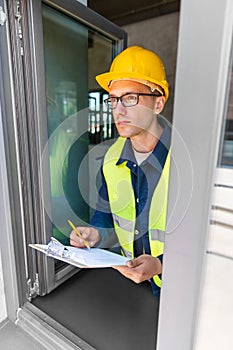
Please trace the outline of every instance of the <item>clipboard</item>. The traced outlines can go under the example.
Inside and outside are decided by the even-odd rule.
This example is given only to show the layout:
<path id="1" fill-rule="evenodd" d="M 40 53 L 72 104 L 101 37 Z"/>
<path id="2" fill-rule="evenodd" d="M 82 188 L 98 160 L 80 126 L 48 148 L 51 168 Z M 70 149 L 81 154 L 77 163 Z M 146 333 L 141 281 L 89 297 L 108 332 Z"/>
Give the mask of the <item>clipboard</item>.
<path id="1" fill-rule="evenodd" d="M 92 249 L 84 248 L 79 248 L 70 246 L 66 246 L 61 243 L 53 237 L 52 237 L 48 245 L 38 244 L 29 244 L 30 247 L 45 254 L 47 256 L 52 258 L 57 259 L 74 266 L 81 268 L 101 268 L 117 266 L 123 266 L 130 259 L 109 251 L 99 248 L 90 248 Z"/>

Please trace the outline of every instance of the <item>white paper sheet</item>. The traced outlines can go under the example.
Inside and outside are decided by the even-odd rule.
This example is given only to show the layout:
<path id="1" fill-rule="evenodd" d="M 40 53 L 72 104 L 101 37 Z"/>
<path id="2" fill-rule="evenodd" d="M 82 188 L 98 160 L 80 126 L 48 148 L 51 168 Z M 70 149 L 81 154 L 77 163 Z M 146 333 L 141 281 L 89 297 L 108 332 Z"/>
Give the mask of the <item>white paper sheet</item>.
<path id="1" fill-rule="evenodd" d="M 34 244 L 29 244 L 29 246 L 45 254 L 50 257 L 60 260 L 72 265 L 83 268 L 99 268 L 125 265 L 128 258 L 122 256 L 103 249 L 97 248 L 93 248 L 89 249 L 85 248 L 78 248 L 69 246 L 65 246 L 56 241 L 56 249 L 52 250 L 50 245 Z"/>

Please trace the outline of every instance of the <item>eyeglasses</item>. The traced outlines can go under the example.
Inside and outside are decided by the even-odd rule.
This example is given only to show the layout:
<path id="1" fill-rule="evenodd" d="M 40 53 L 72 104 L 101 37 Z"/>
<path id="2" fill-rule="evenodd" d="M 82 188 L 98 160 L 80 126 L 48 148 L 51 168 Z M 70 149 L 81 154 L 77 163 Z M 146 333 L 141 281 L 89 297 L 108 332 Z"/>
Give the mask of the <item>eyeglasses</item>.
<path id="1" fill-rule="evenodd" d="M 104 102 L 108 108 L 115 109 L 116 109 L 118 102 L 120 101 L 124 107 L 132 107 L 138 104 L 139 100 L 139 96 L 161 96 L 161 94 L 143 93 L 127 93 L 119 97 L 115 97 L 113 96 L 108 98 L 104 100 Z"/>

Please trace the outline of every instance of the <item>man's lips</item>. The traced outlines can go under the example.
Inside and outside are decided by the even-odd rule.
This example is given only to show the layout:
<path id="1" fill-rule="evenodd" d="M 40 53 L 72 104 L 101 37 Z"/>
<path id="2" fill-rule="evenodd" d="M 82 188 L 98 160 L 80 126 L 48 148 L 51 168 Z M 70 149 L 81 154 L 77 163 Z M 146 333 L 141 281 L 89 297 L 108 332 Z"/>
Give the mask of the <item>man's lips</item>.
<path id="1" fill-rule="evenodd" d="M 125 126 L 130 124 L 130 121 L 124 120 L 120 120 L 116 122 L 117 126 L 122 127 L 120 126 Z"/>

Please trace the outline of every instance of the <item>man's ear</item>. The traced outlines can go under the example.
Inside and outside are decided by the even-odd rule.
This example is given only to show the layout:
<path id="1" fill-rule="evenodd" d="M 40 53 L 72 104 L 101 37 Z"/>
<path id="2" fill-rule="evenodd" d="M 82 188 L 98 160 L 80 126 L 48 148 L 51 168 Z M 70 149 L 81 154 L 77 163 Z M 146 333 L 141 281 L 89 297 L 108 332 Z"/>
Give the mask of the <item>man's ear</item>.
<path id="1" fill-rule="evenodd" d="M 156 98 L 155 107 L 154 112 L 155 110 L 155 114 L 160 114 L 164 108 L 165 104 L 165 96 L 160 96 Z"/>

